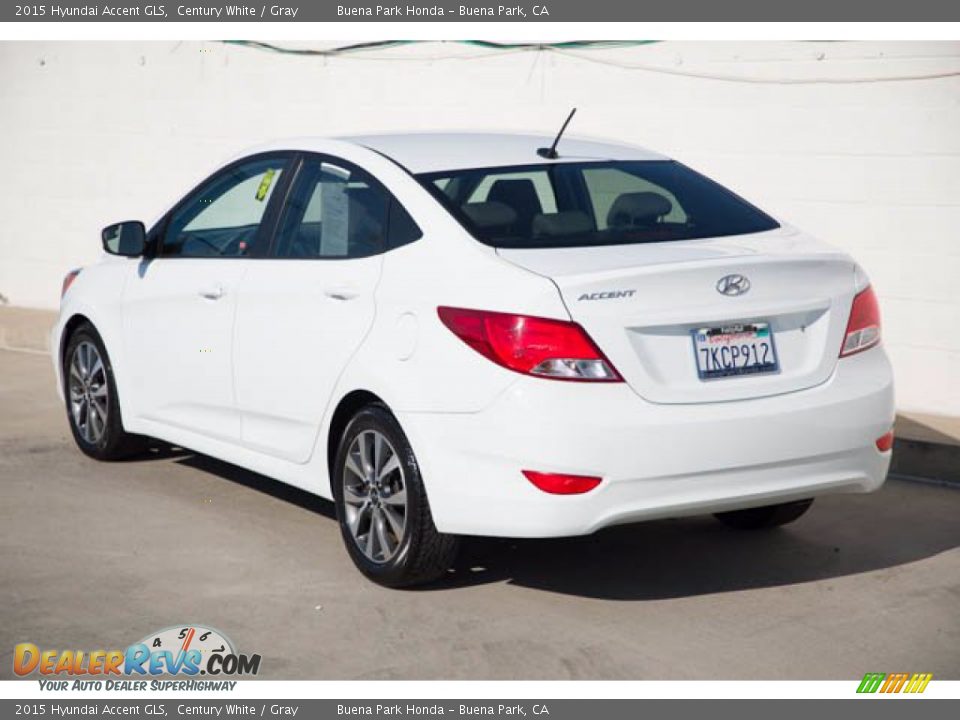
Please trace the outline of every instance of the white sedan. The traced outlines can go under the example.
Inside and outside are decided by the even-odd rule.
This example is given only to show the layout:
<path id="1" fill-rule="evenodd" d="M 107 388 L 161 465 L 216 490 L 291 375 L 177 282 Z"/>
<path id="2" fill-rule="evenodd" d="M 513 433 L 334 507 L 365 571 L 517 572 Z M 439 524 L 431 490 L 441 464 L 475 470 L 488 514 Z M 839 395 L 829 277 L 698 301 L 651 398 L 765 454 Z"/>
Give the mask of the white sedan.
<path id="1" fill-rule="evenodd" d="M 103 461 L 128 456 L 155 438 L 236 464 L 334 500 L 346 547 L 359 569 L 376 582 L 396 587 L 435 580 L 452 565 L 459 535 L 534 537 L 584 535 L 609 525 L 706 512 L 737 528 L 773 527 L 799 518 L 817 494 L 873 491 L 883 483 L 890 460 L 894 411 L 891 368 L 881 344 L 878 303 L 865 274 L 851 258 L 766 214 L 712 181 L 667 157 L 637 147 L 570 139 L 488 134 L 413 134 L 289 141 L 260 148 L 219 169 L 153 223 L 123 222 L 103 230 L 104 259 L 67 275 L 52 347 L 72 432 L 81 451 Z"/>

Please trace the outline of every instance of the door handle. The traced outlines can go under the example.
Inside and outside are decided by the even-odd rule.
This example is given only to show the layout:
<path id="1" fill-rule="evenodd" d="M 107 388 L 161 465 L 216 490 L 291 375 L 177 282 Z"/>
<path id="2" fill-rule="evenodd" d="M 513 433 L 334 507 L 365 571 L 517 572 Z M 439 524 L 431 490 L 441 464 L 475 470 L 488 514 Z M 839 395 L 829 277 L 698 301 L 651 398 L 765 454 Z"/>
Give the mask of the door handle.
<path id="1" fill-rule="evenodd" d="M 223 288 L 220 284 L 216 284 L 207 288 L 201 289 L 198 294 L 205 299 L 214 300 L 220 299 L 224 294 Z"/>
<path id="2" fill-rule="evenodd" d="M 360 293 L 354 288 L 346 286 L 339 286 L 337 287 L 329 288 L 325 290 L 325 295 L 330 298 L 342 301 L 350 300 L 356 298 Z"/>

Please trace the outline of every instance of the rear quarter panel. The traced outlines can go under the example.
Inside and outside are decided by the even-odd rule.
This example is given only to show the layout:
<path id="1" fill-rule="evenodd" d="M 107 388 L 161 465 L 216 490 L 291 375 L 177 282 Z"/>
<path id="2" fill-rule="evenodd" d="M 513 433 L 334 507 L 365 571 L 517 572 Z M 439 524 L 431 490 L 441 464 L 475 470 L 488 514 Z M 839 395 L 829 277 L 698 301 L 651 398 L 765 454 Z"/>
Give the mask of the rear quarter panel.
<path id="1" fill-rule="evenodd" d="M 423 232 L 422 239 L 386 253 L 376 296 L 377 311 L 373 327 L 342 378 L 341 389 L 343 394 L 356 387 L 369 389 L 382 397 L 394 410 L 409 412 L 476 412 L 485 407 L 520 376 L 478 355 L 439 321 L 438 306 L 466 307 L 563 319 L 570 319 L 556 286 L 548 279 L 502 260 L 493 249 L 476 242 L 413 178 L 394 166 L 379 176 L 409 211 Z"/>

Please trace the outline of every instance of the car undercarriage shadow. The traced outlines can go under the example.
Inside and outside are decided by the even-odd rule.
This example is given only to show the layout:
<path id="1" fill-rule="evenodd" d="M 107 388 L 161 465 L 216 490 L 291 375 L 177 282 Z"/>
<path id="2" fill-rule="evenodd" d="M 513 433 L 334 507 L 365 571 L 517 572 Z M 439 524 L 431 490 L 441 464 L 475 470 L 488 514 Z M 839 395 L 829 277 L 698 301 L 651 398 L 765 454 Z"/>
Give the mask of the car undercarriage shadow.
<path id="1" fill-rule="evenodd" d="M 197 454 L 187 451 L 181 451 L 185 454 L 177 456 L 176 462 L 271 496 L 310 511 L 320 514 L 330 520 L 336 521 L 335 504 L 325 499 L 287 484 L 211 457 Z"/>
<path id="2" fill-rule="evenodd" d="M 960 547 L 960 490 L 899 480 L 891 480 L 875 495 L 838 496 L 818 499 L 804 517 L 782 528 L 763 531 L 738 531 L 727 528 L 709 516 L 658 521 L 608 528 L 588 537 L 545 540 L 466 539 L 457 566 L 446 580 L 434 587 L 458 587 L 487 582 L 506 581 L 516 585 L 570 595 L 617 600 L 656 600 L 796 584 L 859 574 L 914 562 Z"/>
<path id="3" fill-rule="evenodd" d="M 592 598 L 627 601 L 678 598 L 839 578 L 906 564 L 960 547 L 960 489 L 892 479 L 877 494 L 821 497 L 801 519 L 786 527 L 767 531 L 735 531 L 707 516 L 650 522 L 613 527 L 585 537 L 542 540 L 523 540 L 465 537 L 459 559 L 444 579 L 414 591 L 427 592 L 453 591 L 475 585 L 504 582 L 533 589 Z M 288 502 L 336 522 L 333 503 L 283 483 L 206 456 L 184 453 L 174 461 Z"/>

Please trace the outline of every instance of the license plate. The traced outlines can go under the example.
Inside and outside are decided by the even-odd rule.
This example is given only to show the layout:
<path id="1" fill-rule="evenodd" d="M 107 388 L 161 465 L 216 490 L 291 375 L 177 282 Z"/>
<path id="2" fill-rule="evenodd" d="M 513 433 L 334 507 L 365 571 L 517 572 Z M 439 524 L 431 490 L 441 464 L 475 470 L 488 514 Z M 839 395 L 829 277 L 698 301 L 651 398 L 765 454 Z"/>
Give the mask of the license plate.
<path id="1" fill-rule="evenodd" d="M 692 331 L 698 374 L 701 380 L 747 375 L 774 373 L 779 371 L 779 365 L 774 344 L 773 334 L 768 323 L 756 323 L 752 324 L 736 324 L 719 327 L 698 328 Z"/>

